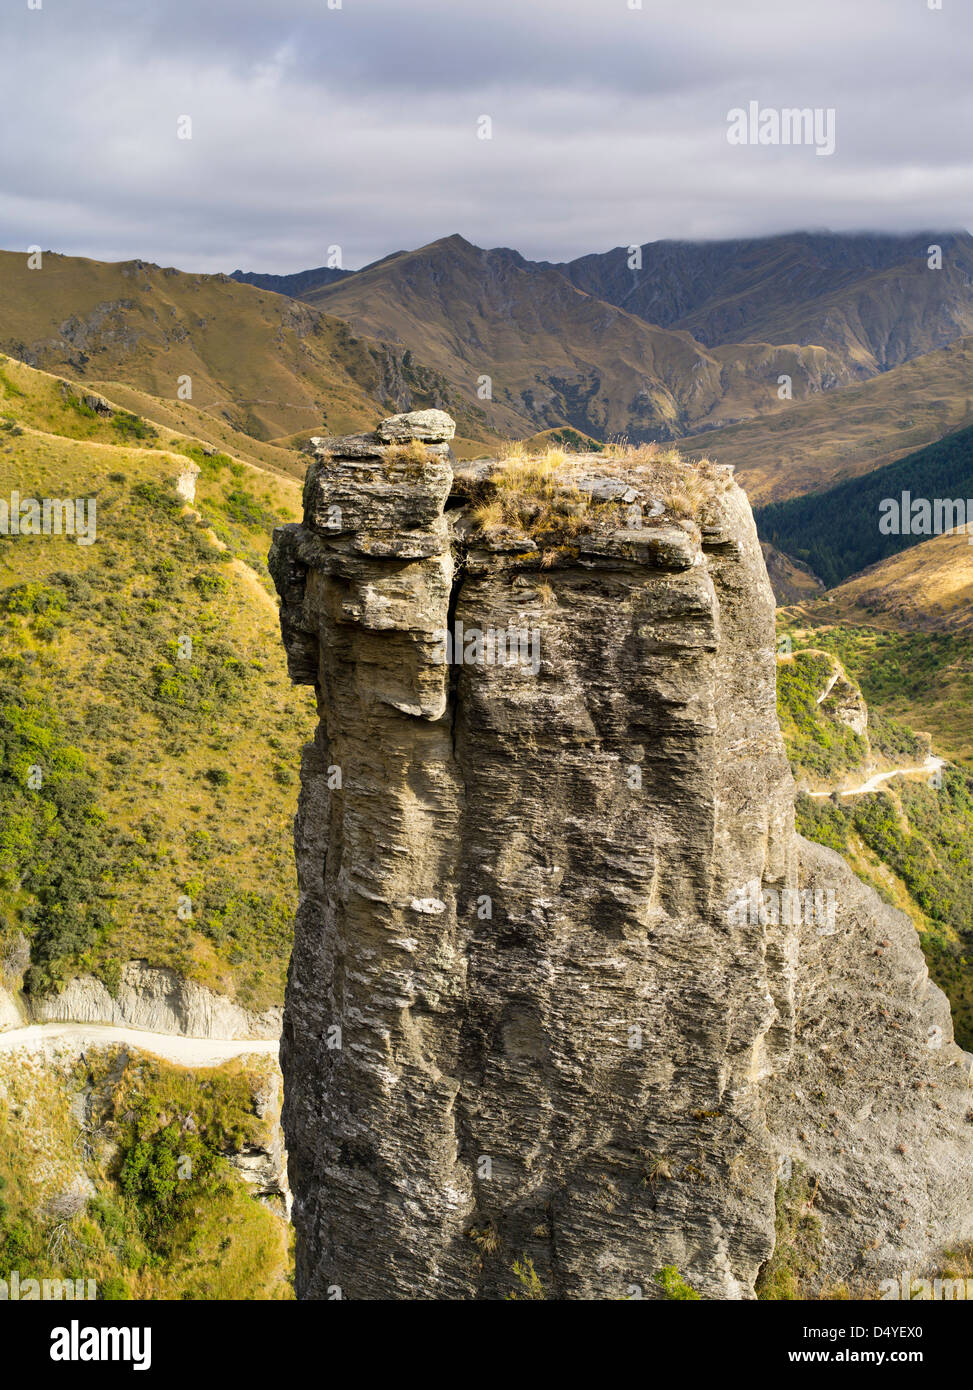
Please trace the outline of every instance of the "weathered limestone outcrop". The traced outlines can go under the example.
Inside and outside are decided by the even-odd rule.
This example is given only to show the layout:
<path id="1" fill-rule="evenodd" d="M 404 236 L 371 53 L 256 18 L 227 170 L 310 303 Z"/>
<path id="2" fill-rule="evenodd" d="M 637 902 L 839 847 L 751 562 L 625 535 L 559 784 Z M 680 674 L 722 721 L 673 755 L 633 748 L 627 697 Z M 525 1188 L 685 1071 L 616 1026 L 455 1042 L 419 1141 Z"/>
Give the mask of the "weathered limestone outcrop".
<path id="1" fill-rule="evenodd" d="M 13 994 L 0 987 L 0 1032 L 23 1027 L 24 1019 Z"/>
<path id="2" fill-rule="evenodd" d="M 838 853 L 798 837 L 802 882 L 812 890 L 835 891 L 835 923 L 800 925 L 796 930 L 795 1045 L 791 1065 L 769 1082 L 767 1116 L 788 1172 L 800 1165 L 816 1192 L 814 1210 L 821 1225 L 821 1279 L 875 1290 L 884 1277 L 928 1277 L 942 1249 L 973 1233 L 973 1059 L 954 1045 L 949 1005 L 943 992 L 930 981 L 915 929 L 907 915 L 889 906 L 855 876 Z"/>
<path id="3" fill-rule="evenodd" d="M 111 993 L 102 981 L 89 975 L 72 979 L 61 992 L 30 1000 L 32 1023 L 69 1022 L 112 1025 L 197 1038 L 240 1039 L 274 1039 L 281 1032 L 281 1009 L 273 1008 L 257 1014 L 227 998 L 164 967 L 151 967 L 142 961 L 130 961 L 123 966 L 119 986 Z"/>
<path id="4" fill-rule="evenodd" d="M 288 1181 L 287 1160 L 280 1120 L 281 1096 L 281 1080 L 279 1072 L 275 1069 L 268 1073 L 254 1095 L 254 1110 L 265 1127 L 265 1143 L 254 1143 L 236 1152 L 227 1155 L 229 1163 L 252 1188 L 258 1198 L 279 1209 L 283 1216 L 289 1218 L 292 1200 Z"/>
<path id="5" fill-rule="evenodd" d="M 827 654 L 832 664 L 832 674 L 818 701 L 825 713 L 863 738 L 867 738 L 868 710 L 860 689 L 854 682 L 850 681 L 840 660 L 832 654 Z"/>
<path id="6" fill-rule="evenodd" d="M 966 1067 L 911 933 L 837 862 L 800 843 L 793 830 L 793 786 L 775 714 L 774 605 L 748 503 L 727 469 L 694 468 L 695 522 L 647 461 L 577 461 L 559 514 L 567 537 L 553 543 L 543 503 L 517 525 L 472 514 L 498 486 L 491 465 L 452 466 L 449 422 L 422 421 L 414 443 L 402 416 L 372 434 L 313 443 L 303 523 L 278 530 L 271 557 L 291 675 L 319 692 L 320 726 L 304 757 L 296 846 L 301 895 L 284 1022 L 285 1123 L 298 1241 L 298 1293 L 305 1298 L 498 1298 L 513 1288 L 512 1260 L 527 1255 L 550 1299 L 656 1297 L 655 1272 L 671 1263 L 707 1298 L 748 1298 L 774 1245 L 775 1193 L 782 1160 L 806 1161 L 829 1187 L 821 1281 L 879 1275 L 907 1256 L 930 1258 L 941 1237 L 973 1236 Z M 868 1230 L 878 1230 L 891 1179 L 923 1188 L 922 1235 L 888 1216 L 878 1248 L 855 1250 L 855 1194 L 874 1184 Z M 804 927 L 769 911 L 728 911 L 746 884 L 784 904 L 801 888 L 836 889 L 837 911 Z M 911 1139 L 896 1141 L 895 1108 L 869 1089 L 883 1076 L 923 1081 L 899 1101 L 918 1117 Z M 854 1019 L 865 1031 L 824 1037 L 829 1007 L 843 1020 L 857 989 L 877 1002 Z M 818 1097 L 832 1056 L 851 1073 L 828 1118 Z M 884 990 L 901 1026 L 892 1035 L 876 1004 Z M 932 1015 L 943 1030 L 935 1050 L 921 1041 Z M 866 949 L 874 932 L 897 943 L 878 957 Z"/>

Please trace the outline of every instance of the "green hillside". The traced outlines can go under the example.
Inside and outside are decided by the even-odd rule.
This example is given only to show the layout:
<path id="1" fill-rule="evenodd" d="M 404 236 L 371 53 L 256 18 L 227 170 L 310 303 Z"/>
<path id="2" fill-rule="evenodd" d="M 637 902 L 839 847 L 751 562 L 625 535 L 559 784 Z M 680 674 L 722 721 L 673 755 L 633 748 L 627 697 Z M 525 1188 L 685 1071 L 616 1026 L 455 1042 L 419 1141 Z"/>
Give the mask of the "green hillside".
<path id="1" fill-rule="evenodd" d="M 281 1211 L 257 1199 L 232 1163 L 237 1154 L 273 1144 L 274 1110 L 261 1117 L 262 1098 L 277 1087 L 270 1063 L 251 1060 L 189 1072 L 115 1047 L 54 1068 L 34 1056 L 0 1056 L 0 1268 L 5 1279 L 67 1280 L 93 1281 L 99 1300 L 292 1299 L 290 1233 Z"/>
<path id="2" fill-rule="evenodd" d="M 868 704 L 871 726 L 882 716 L 930 733 L 937 752 L 973 770 L 973 651 L 968 634 L 906 631 L 859 625 L 846 626 L 821 618 L 811 623 L 801 608 L 781 610 L 781 630 L 789 635 L 795 645 L 831 651 L 841 659 L 849 675 L 857 681 Z"/>
<path id="3" fill-rule="evenodd" d="M 290 839 L 297 784 L 290 755 L 311 729 L 311 698 L 296 702 L 287 682 L 265 561 L 272 526 L 299 513 L 299 486 L 122 412 L 102 420 L 44 375 L 6 362 L 0 374 L 0 495 L 95 499 L 98 542 L 89 546 L 63 535 L 0 536 L 0 776 L 5 813 L 0 839 L 0 952 L 22 934 L 30 946 L 29 989 L 44 991 L 82 971 L 95 971 L 111 987 L 121 961 L 137 957 L 174 968 L 257 1009 L 281 1003 L 296 889 Z M 191 457 L 200 469 L 194 506 L 185 505 L 175 488 Z"/>
<path id="4" fill-rule="evenodd" d="M 816 801 L 802 794 L 797 801 L 797 828 L 801 833 L 845 854 L 852 868 L 892 904 L 908 912 L 917 925 L 930 973 L 950 1000 L 957 1041 L 967 1050 L 973 1049 L 973 775 L 960 769 L 946 768 L 938 788 L 921 781 L 901 779 L 876 794 Z"/>
<path id="5" fill-rule="evenodd" d="M 950 999 L 958 1041 L 966 1048 L 973 1047 L 973 770 L 948 766 L 934 777 L 911 776 L 890 780 L 874 793 L 813 798 L 800 791 L 796 803 L 798 831 L 844 854 L 853 870 L 887 901 L 909 914 L 917 928 L 931 974 Z M 888 716 L 882 696 L 905 683 L 896 655 L 863 635 L 838 629 L 803 631 L 788 626 L 781 632 L 795 650 L 778 661 L 778 713 L 791 765 L 800 785 L 822 788 L 860 784 L 877 767 L 919 767 L 924 763 L 929 742 L 902 721 Z M 852 673 L 859 675 L 863 692 L 877 692 L 869 702 L 867 731 L 863 736 L 848 726 L 847 711 L 861 708 L 860 694 Z"/>
<path id="6" fill-rule="evenodd" d="M 771 504 L 756 510 L 755 515 L 761 538 L 809 565 L 829 588 L 879 561 L 930 538 L 938 521 L 933 505 L 935 499 L 963 499 L 964 517 L 966 499 L 973 499 L 973 427 L 962 430 L 861 478 L 845 481 L 826 491 Z M 926 526 L 917 534 L 884 534 L 880 529 L 881 505 L 885 499 L 894 499 L 898 508 L 903 493 L 926 501 L 930 520 L 912 519 L 911 527 Z"/>

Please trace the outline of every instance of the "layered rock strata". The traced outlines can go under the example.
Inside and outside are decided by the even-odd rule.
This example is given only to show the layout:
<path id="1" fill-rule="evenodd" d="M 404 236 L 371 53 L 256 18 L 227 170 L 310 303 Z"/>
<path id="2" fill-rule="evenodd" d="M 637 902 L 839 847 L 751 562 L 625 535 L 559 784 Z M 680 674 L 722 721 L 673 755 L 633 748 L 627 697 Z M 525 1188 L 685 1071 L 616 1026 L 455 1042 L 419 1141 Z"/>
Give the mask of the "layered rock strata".
<path id="1" fill-rule="evenodd" d="M 36 1023 L 68 1022 L 109 1025 L 203 1039 L 273 1039 L 280 1035 L 282 1012 L 279 1007 L 257 1013 L 165 967 L 153 967 L 142 961 L 128 961 L 121 969 L 118 985 L 111 992 L 100 979 L 85 975 L 71 979 L 62 991 L 29 1000 L 30 1021 Z"/>
<path id="2" fill-rule="evenodd" d="M 659 1297 L 655 1272 L 672 1263 L 705 1298 L 749 1298 L 775 1243 L 775 1196 L 783 1169 L 794 1159 L 822 1176 L 817 1204 L 831 1216 L 817 1279 L 877 1278 L 904 1258 L 929 1258 L 942 1239 L 973 1235 L 966 1066 L 908 923 L 793 830 L 793 786 L 776 718 L 773 599 L 747 500 L 727 469 L 689 468 L 683 496 L 651 458 L 575 460 L 551 514 L 551 479 L 524 474 L 541 497 L 510 525 L 509 472 L 494 464 L 453 466 L 449 417 L 424 411 L 383 423 L 375 433 L 312 443 L 303 523 L 278 530 L 271 556 L 291 677 L 317 690 L 321 723 L 305 754 L 295 839 L 301 893 L 284 1022 L 285 1131 L 294 1196 L 301 1298 L 492 1299 L 516 1290 L 513 1261 L 531 1259 L 548 1299 Z M 870 1205 L 871 1251 L 856 1251 L 854 1196 L 871 1180 L 881 1199 L 897 1177 L 925 1193 L 908 1239 Z M 894 1109 L 871 1094 L 881 1069 L 900 1068 L 913 1088 L 901 1100 L 936 1153 L 895 1135 Z M 834 1059 L 849 1072 L 834 1122 L 820 1112 L 821 1075 Z M 873 1008 L 849 1034 L 851 1002 L 867 980 L 870 997 L 892 995 L 897 1031 Z M 817 922 L 804 888 L 831 889 L 832 911 Z M 746 884 L 767 910 L 730 910 Z M 875 932 L 896 942 L 884 955 L 868 953 Z M 933 1015 L 941 1032 L 935 1049 L 924 1036 Z M 811 923 L 790 920 L 802 901 Z"/>

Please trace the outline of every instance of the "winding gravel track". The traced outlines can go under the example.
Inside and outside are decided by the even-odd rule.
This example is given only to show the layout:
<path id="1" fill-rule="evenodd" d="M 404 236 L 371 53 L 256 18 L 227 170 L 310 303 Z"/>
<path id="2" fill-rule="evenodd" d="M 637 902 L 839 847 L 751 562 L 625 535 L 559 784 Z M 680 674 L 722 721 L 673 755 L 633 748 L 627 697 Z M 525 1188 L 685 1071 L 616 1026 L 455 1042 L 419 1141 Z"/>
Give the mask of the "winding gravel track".
<path id="1" fill-rule="evenodd" d="M 275 1039 L 202 1039 L 106 1025 L 59 1022 L 26 1026 L 0 1033 L 0 1054 L 22 1051 L 51 1054 L 69 1052 L 82 1052 L 88 1048 L 125 1044 L 184 1067 L 210 1067 L 235 1057 L 251 1054 L 277 1055 L 280 1043 Z"/>
<path id="2" fill-rule="evenodd" d="M 856 787 L 821 791 L 813 791 L 808 793 L 811 797 L 826 798 L 832 795 L 832 790 L 837 790 L 839 795 L 846 796 L 865 794 L 876 791 L 883 782 L 898 776 L 913 774 L 930 774 L 945 765 L 945 759 L 930 754 L 923 765 L 896 769 L 875 774 L 865 782 Z"/>

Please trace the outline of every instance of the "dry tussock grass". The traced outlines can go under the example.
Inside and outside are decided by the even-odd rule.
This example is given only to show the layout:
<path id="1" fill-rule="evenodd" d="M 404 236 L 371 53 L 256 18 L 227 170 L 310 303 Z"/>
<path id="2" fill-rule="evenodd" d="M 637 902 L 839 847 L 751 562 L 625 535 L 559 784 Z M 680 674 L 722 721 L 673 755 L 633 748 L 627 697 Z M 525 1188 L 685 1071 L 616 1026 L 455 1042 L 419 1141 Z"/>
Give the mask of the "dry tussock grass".
<path id="1" fill-rule="evenodd" d="M 592 500 L 577 488 L 576 473 L 563 450 L 550 448 L 541 454 L 529 454 L 523 446 L 511 445 L 490 478 L 483 485 L 484 494 L 473 508 L 472 517 L 478 529 L 486 531 L 507 527 L 531 537 L 550 542 L 576 536 L 587 529 L 586 516 Z"/>
<path id="2" fill-rule="evenodd" d="M 409 463 L 422 466 L 427 460 L 427 452 L 426 445 L 418 440 L 411 440 L 406 442 L 388 445 L 385 450 L 384 463 Z"/>
<path id="3" fill-rule="evenodd" d="M 544 551 L 543 563 L 552 564 L 560 548 L 599 523 L 625 525 L 624 507 L 617 502 L 596 502 L 579 484 L 588 477 L 620 477 L 632 483 L 644 497 L 661 500 L 665 512 L 653 521 L 695 520 L 720 486 L 708 460 L 684 461 L 676 448 L 655 444 L 629 445 L 624 441 L 613 441 L 600 455 L 570 454 L 557 447 L 532 454 L 522 442 L 507 444 L 491 474 L 474 488 L 472 518 L 477 529 L 485 533 L 506 527 L 536 540 Z"/>

